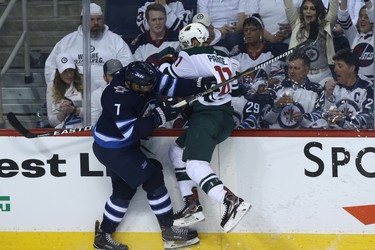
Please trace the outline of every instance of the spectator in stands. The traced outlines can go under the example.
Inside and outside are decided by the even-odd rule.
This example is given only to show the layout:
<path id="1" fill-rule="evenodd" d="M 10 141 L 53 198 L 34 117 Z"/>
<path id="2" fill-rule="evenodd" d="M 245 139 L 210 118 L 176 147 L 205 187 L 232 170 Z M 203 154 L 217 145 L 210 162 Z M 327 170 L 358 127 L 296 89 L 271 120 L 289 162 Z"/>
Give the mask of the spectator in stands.
<path id="1" fill-rule="evenodd" d="M 305 113 L 309 113 L 313 111 L 316 103 L 322 95 L 323 87 L 316 83 L 309 81 L 308 74 L 310 67 L 310 59 L 302 52 L 296 52 L 288 57 L 288 76 L 282 83 L 275 88 L 276 94 L 276 98 L 272 109 L 264 116 L 264 120 L 269 123 L 269 128 L 287 128 L 289 129 L 303 127 L 312 127 L 312 122 L 303 120 L 303 116 Z"/>
<path id="2" fill-rule="evenodd" d="M 91 50 L 90 59 L 91 57 L 91 89 L 92 91 L 104 85 L 105 83 L 103 79 L 103 63 L 112 58 L 119 60 L 125 66 L 134 60 L 129 47 L 120 36 L 110 31 L 107 25 L 104 24 L 104 19 L 101 7 L 96 4 L 92 3 L 90 5 L 90 24 Z M 69 53 L 80 70 L 81 74 L 83 71 L 83 36 L 82 25 L 80 25 L 77 31 L 71 33 L 62 38 L 54 47 L 47 59 L 45 65 L 45 77 L 47 84 L 52 82 L 55 73 L 56 65 L 56 56 L 60 53 L 65 52 Z M 82 12 L 81 14 L 81 21 L 82 19 Z"/>
<path id="3" fill-rule="evenodd" d="M 263 39 L 264 26 L 262 21 L 257 14 L 248 18 L 244 21 L 243 28 L 244 39 L 245 43 L 239 46 L 237 53 L 230 57 L 240 62 L 240 66 L 239 71 L 242 72 L 251 67 L 257 66 L 257 65 L 286 51 L 288 47 L 288 45 L 281 43 L 276 44 L 266 43 Z M 260 69 L 242 78 L 242 83 L 248 83 L 255 80 L 255 79 L 264 78 L 268 79 L 269 84 L 272 85 L 277 84 L 280 80 L 284 78 L 284 62 L 280 61 L 275 61 L 275 62 Z"/>
<path id="4" fill-rule="evenodd" d="M 56 67 L 53 81 L 49 84 L 47 84 L 46 99 L 47 112 L 49 123 L 52 127 L 59 128 L 68 128 L 83 127 L 82 119 L 83 115 L 82 108 L 83 85 L 81 76 L 77 66 L 76 66 L 72 57 L 67 53 L 62 53 L 57 55 L 56 60 Z"/>
<path id="5" fill-rule="evenodd" d="M 247 0 L 246 14 L 248 15 L 259 14 L 263 22 L 265 27 L 264 32 L 264 39 L 269 42 L 282 42 L 289 43 L 289 37 L 291 33 L 291 28 L 288 22 L 286 14 L 284 8 L 284 4 L 283 0 L 270 0 L 266 1 L 260 0 Z M 298 8 L 301 0 L 294 0 L 294 7 Z"/>
<path id="6" fill-rule="evenodd" d="M 309 35 L 311 28 L 317 27 L 319 30 L 318 38 L 312 43 L 311 43 L 304 48 L 305 52 L 309 57 L 311 61 L 311 67 L 308 75 L 310 80 L 314 82 L 321 83 L 322 80 L 332 76 L 329 65 L 333 65 L 332 57 L 334 54 L 334 49 L 332 29 L 336 23 L 338 8 L 338 0 L 330 0 L 328 12 L 327 13 L 322 0 L 303 0 L 299 13 L 294 5 L 293 0 L 284 0 L 285 8 L 288 20 L 292 28 L 292 33 L 289 48 L 292 48 L 305 41 Z"/>
<path id="7" fill-rule="evenodd" d="M 217 46 L 217 45 L 220 41 L 222 36 L 220 30 L 219 30 L 212 25 L 212 18 L 206 13 L 198 13 L 193 17 L 192 22 L 195 23 L 200 23 L 204 25 L 207 29 L 209 32 L 209 38 L 208 42 L 210 46 L 214 46 L 214 48 L 222 51 L 229 55 L 229 51 L 223 46 Z"/>
<path id="8" fill-rule="evenodd" d="M 275 93 L 272 89 L 268 88 L 267 80 L 263 79 L 259 79 L 254 82 L 252 82 L 248 85 L 240 85 L 242 88 L 243 95 L 239 97 L 232 97 L 232 105 L 234 109 L 234 113 L 233 117 L 237 128 L 245 129 L 268 128 L 269 126 L 264 120 L 264 115 L 273 107 L 274 103 Z"/>
<path id="9" fill-rule="evenodd" d="M 123 66 L 119 60 L 115 59 L 111 59 L 107 61 L 106 61 L 103 66 L 103 78 L 106 83 L 106 84 L 99 88 L 98 88 L 92 92 L 91 99 L 91 124 L 93 125 L 96 123 L 102 112 L 101 97 L 102 93 L 107 86 L 111 81 L 113 77 Z"/>
<path id="10" fill-rule="evenodd" d="M 154 4 L 148 4 L 145 14 L 148 25 L 149 23 L 150 30 L 145 33 L 140 34 L 131 44 L 131 47 L 134 52 L 134 59 L 137 61 L 145 61 L 151 56 L 160 52 L 165 49 L 169 47 L 175 50 L 175 51 L 179 51 L 180 44 L 178 38 L 178 32 L 172 31 L 167 29 L 166 25 L 167 19 L 167 15 L 166 10 L 162 4 L 154 3 Z"/>
<path id="11" fill-rule="evenodd" d="M 182 1 L 158 0 L 152 1 L 146 2 L 143 6 L 138 9 L 137 18 L 136 22 L 141 31 L 145 33 L 151 29 L 150 24 L 147 19 L 146 11 L 149 5 L 154 4 L 161 4 L 165 8 L 166 18 L 166 28 L 173 31 L 179 31 L 183 27 L 187 25 L 191 19 L 192 14 L 190 10 L 185 10 Z"/>
<path id="12" fill-rule="evenodd" d="M 354 129 L 369 129 L 373 128 L 374 119 L 373 115 L 374 103 L 374 97 L 373 84 L 367 81 L 362 79 L 358 76 L 359 64 L 359 59 L 354 53 L 349 50 L 340 50 L 333 57 L 335 64 L 334 70 L 338 81 L 332 80 L 327 81 L 325 85 L 324 97 L 320 105 L 321 109 L 321 116 L 326 118 L 331 128 Z"/>
<path id="13" fill-rule="evenodd" d="M 215 28 L 219 29 L 222 35 L 222 46 L 224 46 L 230 51 L 234 46 L 242 43 L 243 36 L 241 32 L 242 30 L 243 21 L 245 20 L 245 14 L 246 0 L 228 0 L 224 1 L 220 0 L 197 0 L 197 13 L 207 13 L 212 19 L 212 24 Z"/>
<path id="14" fill-rule="evenodd" d="M 350 44 L 350 47 L 354 53 L 359 59 L 359 75 L 364 76 L 373 81 L 374 79 L 374 24 L 373 26 L 374 18 L 374 8 L 371 0 L 367 0 L 365 5 L 360 9 L 359 13 L 359 17 L 357 25 L 355 26 L 348 11 L 348 0 L 341 0 L 340 11 L 339 9 L 338 20 L 340 25 L 341 25 L 345 35 L 347 37 Z"/>

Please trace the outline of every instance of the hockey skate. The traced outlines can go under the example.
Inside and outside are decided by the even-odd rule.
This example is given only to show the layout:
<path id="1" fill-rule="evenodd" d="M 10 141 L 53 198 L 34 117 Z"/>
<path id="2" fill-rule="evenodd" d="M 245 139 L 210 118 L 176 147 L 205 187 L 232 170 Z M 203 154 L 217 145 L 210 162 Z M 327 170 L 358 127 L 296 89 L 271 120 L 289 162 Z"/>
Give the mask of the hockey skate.
<path id="1" fill-rule="evenodd" d="M 99 221 L 96 221 L 95 226 L 95 236 L 94 243 L 93 245 L 95 249 L 110 250 L 128 250 L 128 246 L 115 241 L 112 239 L 111 234 L 107 233 L 104 232 L 100 230 L 99 225 L 100 225 Z"/>
<path id="2" fill-rule="evenodd" d="M 164 242 L 164 248 L 167 249 L 173 249 L 185 247 L 197 244 L 200 242 L 197 231 L 195 230 L 190 229 L 182 227 L 170 226 L 172 227 L 162 227 L 162 238 Z"/>
<path id="3" fill-rule="evenodd" d="M 192 195 L 184 196 L 184 207 L 173 215 L 174 222 L 173 226 L 190 226 L 204 220 L 205 218 L 204 214 L 203 213 L 203 209 L 199 201 L 198 196 L 197 189 L 194 187 L 192 190 L 193 194 Z"/>
<path id="4" fill-rule="evenodd" d="M 230 232 L 239 222 L 251 207 L 251 205 L 243 200 L 242 198 L 238 197 L 232 193 L 227 187 L 223 188 L 227 191 L 223 203 L 225 207 L 225 211 L 222 217 L 220 225 L 221 225 L 225 232 Z"/>

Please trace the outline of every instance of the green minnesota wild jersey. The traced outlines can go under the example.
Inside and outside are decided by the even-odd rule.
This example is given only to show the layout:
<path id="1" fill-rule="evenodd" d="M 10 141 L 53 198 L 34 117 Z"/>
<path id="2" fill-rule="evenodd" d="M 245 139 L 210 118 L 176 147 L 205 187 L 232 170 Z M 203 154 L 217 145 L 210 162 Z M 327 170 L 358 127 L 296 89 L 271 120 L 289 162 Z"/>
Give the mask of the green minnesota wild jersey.
<path id="1" fill-rule="evenodd" d="M 175 78 L 195 79 L 201 77 L 215 77 L 218 83 L 220 83 L 234 76 L 237 68 L 239 67 L 238 62 L 230 58 L 224 53 L 222 51 L 216 50 L 212 47 L 193 47 L 179 52 L 178 59 L 170 66 L 164 69 L 163 72 L 170 75 Z M 231 95 L 232 90 L 237 89 L 238 85 L 237 81 L 232 81 L 220 88 L 219 90 L 198 99 L 201 104 L 208 106 L 215 106 L 227 103 L 231 101 Z"/>

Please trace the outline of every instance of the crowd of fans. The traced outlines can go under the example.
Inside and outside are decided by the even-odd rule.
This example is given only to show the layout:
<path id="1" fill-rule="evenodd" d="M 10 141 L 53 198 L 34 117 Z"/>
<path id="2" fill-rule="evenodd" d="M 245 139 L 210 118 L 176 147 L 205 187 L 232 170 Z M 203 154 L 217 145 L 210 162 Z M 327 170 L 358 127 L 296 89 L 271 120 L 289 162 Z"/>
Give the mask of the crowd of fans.
<path id="1" fill-rule="evenodd" d="M 232 104 L 235 110 L 234 119 L 238 128 L 349 128 L 362 129 L 373 128 L 374 44 L 374 8 L 372 0 L 232 0 L 228 1 L 214 0 L 197 0 L 196 13 L 185 9 L 182 1 L 154 0 L 140 6 L 135 21 L 139 28 L 139 35 L 128 45 L 105 24 L 101 7 L 91 3 L 90 12 L 91 55 L 92 85 L 90 90 L 100 92 L 94 95 L 92 102 L 99 103 L 100 93 L 107 83 L 103 79 L 103 65 L 109 60 L 116 60 L 124 67 L 134 61 L 149 61 L 159 68 L 166 61 L 173 63 L 177 55 L 183 48 L 179 41 L 179 31 L 189 23 L 202 23 L 209 32 L 208 45 L 238 62 L 238 73 L 242 72 L 280 55 L 305 42 L 305 46 L 287 57 L 277 60 L 238 79 L 243 94 L 239 97 L 233 97 Z M 59 67 L 62 57 L 67 58 L 67 62 L 74 60 L 76 67 L 66 68 L 72 72 L 82 69 L 82 48 L 76 45 L 82 40 L 82 25 L 78 30 L 61 39 L 56 45 L 46 62 L 45 70 L 49 96 L 47 104 L 48 116 L 51 126 L 75 125 L 70 122 L 72 114 L 78 117 L 77 126 L 81 123 L 83 110 L 77 103 L 82 103 L 82 92 L 77 87 L 77 79 L 56 90 L 57 80 L 64 82 Z M 189 126 L 188 117 L 183 115 L 184 122 L 171 123 L 170 127 Z M 314 41 L 306 41 L 312 31 L 318 33 Z M 60 53 L 69 53 L 71 58 L 64 56 Z"/>

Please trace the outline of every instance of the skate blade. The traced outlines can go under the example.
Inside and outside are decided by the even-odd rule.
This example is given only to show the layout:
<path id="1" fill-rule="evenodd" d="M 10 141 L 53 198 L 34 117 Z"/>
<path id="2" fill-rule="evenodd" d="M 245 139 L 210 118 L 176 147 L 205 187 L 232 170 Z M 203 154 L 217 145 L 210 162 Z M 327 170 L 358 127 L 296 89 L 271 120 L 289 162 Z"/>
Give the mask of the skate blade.
<path id="1" fill-rule="evenodd" d="M 203 212 L 197 212 L 188 217 L 181 218 L 176 220 L 174 220 L 173 224 L 174 226 L 185 227 L 190 226 L 205 220 L 205 216 L 204 216 Z"/>
<path id="2" fill-rule="evenodd" d="M 165 250 L 172 249 L 182 248 L 198 244 L 200 243 L 200 241 L 198 237 L 194 237 L 196 238 L 186 241 L 166 241 L 164 242 L 164 246 Z"/>
<path id="3" fill-rule="evenodd" d="M 224 226 L 223 228 L 226 233 L 230 232 L 239 222 L 246 213 L 250 210 L 251 206 L 250 204 L 246 202 L 242 202 L 237 208 L 237 211 L 234 217 L 232 216 L 227 222 Z"/>

